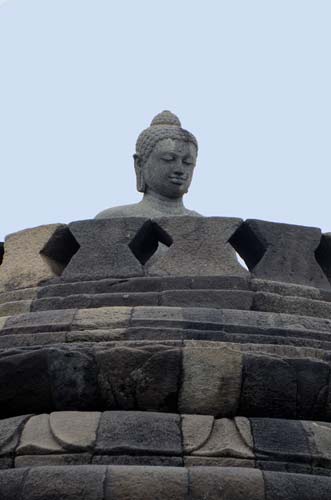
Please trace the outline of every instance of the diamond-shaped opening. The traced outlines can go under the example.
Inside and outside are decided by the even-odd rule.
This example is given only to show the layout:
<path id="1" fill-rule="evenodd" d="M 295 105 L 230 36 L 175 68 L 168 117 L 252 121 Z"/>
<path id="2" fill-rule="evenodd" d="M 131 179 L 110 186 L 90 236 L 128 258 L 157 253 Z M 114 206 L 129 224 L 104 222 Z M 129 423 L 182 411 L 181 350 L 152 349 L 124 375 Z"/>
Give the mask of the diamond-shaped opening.
<path id="1" fill-rule="evenodd" d="M 2 242 L 0 242 L 0 265 L 2 264 L 4 253 L 4 243 Z"/>
<path id="2" fill-rule="evenodd" d="M 173 241 L 170 235 L 156 223 L 150 220 L 145 222 L 128 245 L 132 252 L 142 265 L 146 264 L 162 245 L 169 247 L 172 245 Z"/>
<path id="3" fill-rule="evenodd" d="M 229 242 L 237 253 L 245 262 L 249 271 L 252 271 L 257 264 L 263 256 L 266 250 L 266 248 L 258 238 L 249 226 L 249 225 L 244 222 L 239 227 L 229 240 Z"/>
<path id="4" fill-rule="evenodd" d="M 322 235 L 320 243 L 318 247 L 315 252 L 315 256 L 316 260 L 322 269 L 324 273 L 327 277 L 331 284 L 331 234 L 325 234 L 327 235 Z"/>
<path id="5" fill-rule="evenodd" d="M 61 275 L 63 271 L 77 251 L 79 250 L 80 246 L 68 227 L 61 227 L 56 230 L 44 247 L 40 252 L 41 256 L 44 258 L 55 274 Z"/>

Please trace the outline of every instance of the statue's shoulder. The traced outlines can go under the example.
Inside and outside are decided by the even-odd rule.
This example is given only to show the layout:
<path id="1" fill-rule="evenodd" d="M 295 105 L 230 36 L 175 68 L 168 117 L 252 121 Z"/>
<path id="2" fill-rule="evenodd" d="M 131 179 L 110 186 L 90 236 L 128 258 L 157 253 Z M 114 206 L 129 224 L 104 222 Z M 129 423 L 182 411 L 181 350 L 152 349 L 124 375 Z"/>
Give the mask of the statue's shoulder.
<path id="1" fill-rule="evenodd" d="M 135 203 L 137 204 L 132 204 L 115 207 L 109 208 L 105 210 L 102 211 L 95 216 L 95 219 L 102 219 L 116 217 L 131 217 L 140 216 L 139 209 L 140 208 L 139 203 Z"/>

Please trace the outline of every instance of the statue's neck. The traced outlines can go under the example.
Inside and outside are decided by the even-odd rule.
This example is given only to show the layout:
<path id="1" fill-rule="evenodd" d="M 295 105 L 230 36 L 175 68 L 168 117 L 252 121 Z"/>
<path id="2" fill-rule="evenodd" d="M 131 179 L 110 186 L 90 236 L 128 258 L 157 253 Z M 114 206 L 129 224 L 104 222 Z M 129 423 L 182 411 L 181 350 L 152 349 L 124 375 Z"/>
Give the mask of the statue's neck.
<path id="1" fill-rule="evenodd" d="M 141 203 L 155 210 L 162 212 L 169 212 L 169 214 L 176 213 L 180 214 L 186 210 L 184 206 L 182 197 L 178 198 L 170 198 L 163 196 L 160 194 L 149 190 L 149 191 L 145 192 Z"/>

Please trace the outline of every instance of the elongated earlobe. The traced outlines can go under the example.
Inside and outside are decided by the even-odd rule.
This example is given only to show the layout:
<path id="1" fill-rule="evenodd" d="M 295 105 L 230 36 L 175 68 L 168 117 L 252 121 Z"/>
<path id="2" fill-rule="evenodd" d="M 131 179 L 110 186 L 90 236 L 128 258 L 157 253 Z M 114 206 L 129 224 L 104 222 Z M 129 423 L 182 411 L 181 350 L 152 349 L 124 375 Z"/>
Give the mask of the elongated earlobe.
<path id="1" fill-rule="evenodd" d="M 144 193 L 146 188 L 145 182 L 144 179 L 140 156 L 136 154 L 133 155 L 134 161 L 134 165 L 136 176 L 136 184 L 138 192 Z"/>

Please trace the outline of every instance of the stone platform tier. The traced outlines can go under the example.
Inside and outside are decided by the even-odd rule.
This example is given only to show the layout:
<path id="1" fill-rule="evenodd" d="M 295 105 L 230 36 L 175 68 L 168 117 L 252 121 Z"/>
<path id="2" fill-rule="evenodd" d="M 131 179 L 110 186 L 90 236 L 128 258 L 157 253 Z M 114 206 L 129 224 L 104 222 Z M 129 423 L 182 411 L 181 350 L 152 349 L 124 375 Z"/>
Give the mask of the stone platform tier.
<path id="1" fill-rule="evenodd" d="M 331 237 L 317 229 L 241 219 L 184 217 L 153 220 L 134 218 L 73 222 L 67 226 L 58 224 L 26 230 L 9 236 L 0 248 L 0 468 L 0 499 L 133 499 L 322 500 L 331 498 Z M 247 266 L 239 264 L 238 253 Z"/>

